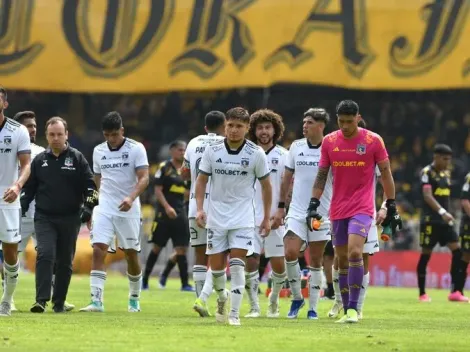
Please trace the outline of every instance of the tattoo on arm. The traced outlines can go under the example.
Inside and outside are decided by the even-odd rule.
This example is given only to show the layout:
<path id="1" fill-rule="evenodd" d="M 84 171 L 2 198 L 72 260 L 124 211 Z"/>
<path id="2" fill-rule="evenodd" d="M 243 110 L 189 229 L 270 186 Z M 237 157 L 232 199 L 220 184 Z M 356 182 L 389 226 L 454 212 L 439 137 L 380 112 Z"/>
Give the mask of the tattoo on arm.
<path id="1" fill-rule="evenodd" d="M 328 176 L 329 168 L 324 167 L 320 167 L 317 174 L 314 185 L 314 189 L 324 190 L 327 180 Z"/>

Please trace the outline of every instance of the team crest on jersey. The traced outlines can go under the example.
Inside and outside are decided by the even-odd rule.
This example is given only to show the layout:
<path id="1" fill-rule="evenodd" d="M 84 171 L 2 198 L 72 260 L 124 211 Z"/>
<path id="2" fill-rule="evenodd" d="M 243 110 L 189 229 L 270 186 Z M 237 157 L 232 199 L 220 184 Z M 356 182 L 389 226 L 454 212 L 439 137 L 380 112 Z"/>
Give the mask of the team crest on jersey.
<path id="1" fill-rule="evenodd" d="M 272 161 L 271 160 L 273 166 L 277 166 L 279 162 L 280 161 L 276 158 L 273 158 Z"/>
<path id="2" fill-rule="evenodd" d="M 249 166 L 249 159 L 247 158 L 242 158 L 241 162 L 241 166 L 245 168 Z"/>
<path id="3" fill-rule="evenodd" d="M 4 136 L 4 144 L 6 145 L 10 145 L 12 141 L 11 136 Z"/>
<path id="4" fill-rule="evenodd" d="M 73 162 L 72 158 L 68 157 L 66 159 L 65 157 L 64 166 L 67 167 L 71 167 L 73 166 Z"/>
<path id="5" fill-rule="evenodd" d="M 122 155 L 122 159 L 124 160 L 128 159 L 129 155 L 129 153 L 127 152 L 123 152 Z"/>
<path id="6" fill-rule="evenodd" d="M 366 153 L 366 146 L 363 144 L 358 144 L 356 150 L 356 154 L 361 155 L 367 154 Z"/>

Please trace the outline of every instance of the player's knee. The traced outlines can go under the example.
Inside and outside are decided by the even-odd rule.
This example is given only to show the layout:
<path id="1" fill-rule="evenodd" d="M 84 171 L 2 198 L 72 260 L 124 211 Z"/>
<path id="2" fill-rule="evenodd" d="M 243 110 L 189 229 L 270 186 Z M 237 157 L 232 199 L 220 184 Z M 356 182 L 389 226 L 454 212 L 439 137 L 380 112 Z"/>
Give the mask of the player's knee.
<path id="1" fill-rule="evenodd" d="M 287 248 L 286 246 L 285 253 L 285 260 L 289 262 L 295 261 L 299 258 L 298 257 L 299 252 L 291 248 Z"/>
<path id="2" fill-rule="evenodd" d="M 187 247 L 183 247 L 180 246 L 176 247 L 175 248 L 176 255 L 186 255 L 187 249 Z"/>
<path id="3" fill-rule="evenodd" d="M 195 265 L 207 265 L 208 257 L 206 254 L 206 246 L 198 246 L 193 248 L 195 248 Z"/>
<path id="4" fill-rule="evenodd" d="M 158 254 L 159 253 L 161 249 L 158 245 L 154 245 L 152 248 L 152 250 L 154 254 Z"/>
<path id="5" fill-rule="evenodd" d="M 353 247 L 355 248 L 350 248 L 348 251 L 348 259 L 357 260 L 362 259 L 362 254 L 363 254 L 361 249 L 359 248 Z"/>
<path id="6" fill-rule="evenodd" d="M 257 271 L 259 266 L 259 255 L 254 253 L 254 254 L 248 257 L 247 256 L 246 267 L 245 271 L 250 272 Z"/>

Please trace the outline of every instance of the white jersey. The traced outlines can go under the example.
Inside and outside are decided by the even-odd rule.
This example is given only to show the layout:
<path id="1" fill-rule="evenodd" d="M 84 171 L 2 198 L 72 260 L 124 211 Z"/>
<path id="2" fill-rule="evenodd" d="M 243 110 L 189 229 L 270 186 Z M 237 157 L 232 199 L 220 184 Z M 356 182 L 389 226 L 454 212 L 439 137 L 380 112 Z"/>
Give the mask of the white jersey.
<path id="1" fill-rule="evenodd" d="M 212 133 L 205 135 L 200 135 L 192 139 L 187 146 L 184 157 L 185 161 L 185 166 L 190 169 L 191 178 L 190 199 L 189 201 L 188 218 L 196 218 L 197 208 L 195 197 L 195 186 L 197 177 L 199 173 L 199 165 L 201 161 L 203 153 L 206 147 L 206 146 L 224 138 L 224 137 Z M 205 198 L 207 200 L 209 196 L 210 184 L 210 178 L 206 187 Z M 204 202 L 204 209 L 207 213 L 207 202 Z"/>
<path id="2" fill-rule="evenodd" d="M 109 145 L 105 142 L 100 144 L 94 148 L 93 157 L 93 170 L 95 174 L 101 174 L 99 194 L 99 204 L 100 212 L 106 214 L 129 218 L 141 218 L 141 207 L 139 197 L 135 200 L 130 210 L 126 212 L 119 211 L 118 207 L 125 197 L 129 196 L 135 189 L 137 182 L 136 170 L 143 168 L 148 168 L 149 165 L 145 148 L 142 144 L 131 139 L 126 138 L 122 146 L 117 149 L 110 149 Z"/>
<path id="3" fill-rule="evenodd" d="M 272 186 L 272 204 L 270 216 L 273 216 L 277 210 L 280 197 L 280 192 L 282 177 L 284 173 L 286 160 L 288 151 L 284 148 L 278 145 L 276 145 L 266 152 L 266 154 L 270 171 L 270 178 Z M 260 225 L 264 217 L 261 184 L 257 180 L 256 184 L 255 207 L 256 226 Z"/>
<path id="4" fill-rule="evenodd" d="M 0 205 L 0 209 L 20 209 L 20 204 L 19 197 L 12 203 L 8 203 L 3 200 L 3 193 L 18 180 L 19 173 L 18 162 L 18 154 L 30 154 L 31 150 L 30 137 L 26 127 L 12 119 L 5 117 L 4 123 L 0 127 Z"/>
<path id="5" fill-rule="evenodd" d="M 36 156 L 45 150 L 45 148 L 34 143 L 31 143 L 31 162 L 33 161 Z M 26 215 L 25 218 L 30 220 L 34 219 L 35 207 L 35 200 L 33 200 L 30 204 L 29 208 L 25 215 Z"/>
<path id="6" fill-rule="evenodd" d="M 287 216 L 295 219 L 304 221 L 306 217 L 307 212 L 312 193 L 313 185 L 318 172 L 321 153 L 321 146 L 313 146 L 305 138 L 294 141 L 291 145 L 288 154 L 286 164 L 286 168 L 294 173 L 294 182 L 291 202 L 289 206 L 289 210 Z M 319 214 L 328 218 L 333 190 L 332 185 L 332 174 L 330 170 L 322 196 L 320 199 L 320 206 L 318 210 Z"/>
<path id="7" fill-rule="evenodd" d="M 256 179 L 262 179 L 269 176 L 269 169 L 265 152 L 253 142 L 246 140 L 238 150 L 230 150 L 225 138 L 206 148 L 199 166 L 200 172 L 212 177 L 207 215 L 207 228 L 214 229 L 232 230 L 242 228 L 255 227 L 255 211 L 254 207 L 255 185 Z"/>

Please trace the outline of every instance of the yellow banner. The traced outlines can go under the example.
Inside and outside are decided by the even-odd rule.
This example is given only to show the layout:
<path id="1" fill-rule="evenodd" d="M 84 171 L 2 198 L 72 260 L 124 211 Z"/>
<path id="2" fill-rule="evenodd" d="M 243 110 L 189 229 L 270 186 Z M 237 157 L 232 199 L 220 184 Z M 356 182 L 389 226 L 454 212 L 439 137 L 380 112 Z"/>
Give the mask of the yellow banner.
<path id="1" fill-rule="evenodd" d="M 391 89 L 408 90 L 458 88 L 470 87 L 470 25 L 468 0 L 2 0 L 0 4 L 0 83 L 9 89 L 78 92 L 157 92 L 173 90 L 209 90 L 239 87 L 265 87 L 278 83 L 301 83 L 364 89 Z"/>

